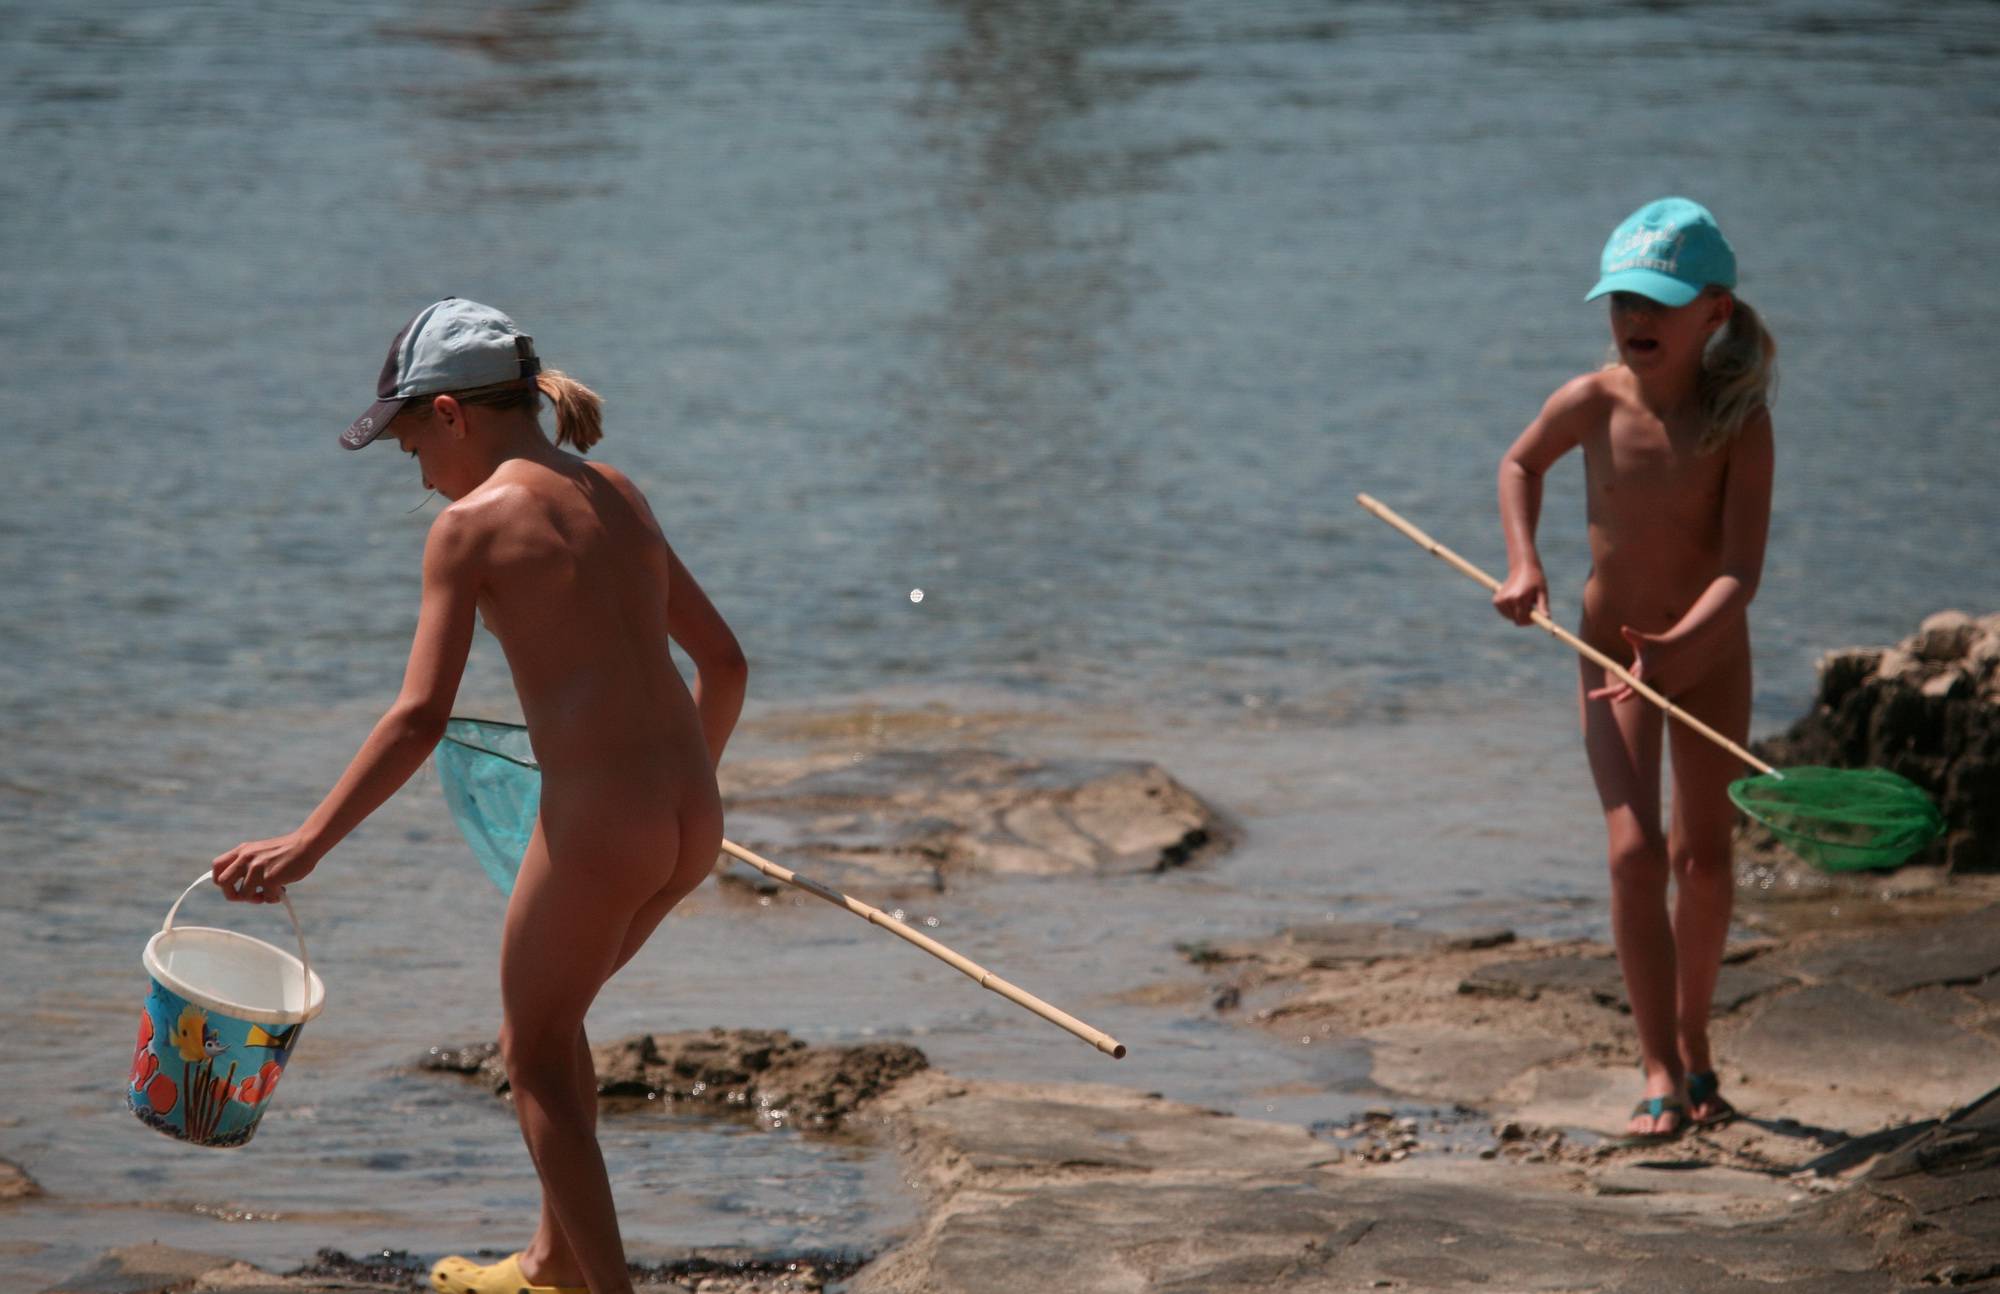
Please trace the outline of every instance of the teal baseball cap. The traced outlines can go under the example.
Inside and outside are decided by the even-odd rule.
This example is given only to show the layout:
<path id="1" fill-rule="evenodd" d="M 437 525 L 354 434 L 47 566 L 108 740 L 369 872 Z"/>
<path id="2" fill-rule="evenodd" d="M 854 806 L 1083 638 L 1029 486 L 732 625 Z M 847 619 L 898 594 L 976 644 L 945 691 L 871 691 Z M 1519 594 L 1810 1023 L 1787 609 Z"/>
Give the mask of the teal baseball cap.
<path id="1" fill-rule="evenodd" d="M 1619 225 L 1605 245 L 1600 260 L 1600 279 L 1584 300 L 1590 301 L 1614 292 L 1632 292 L 1670 307 L 1686 306 L 1711 284 L 1733 289 L 1736 283 L 1736 257 L 1711 213 L 1700 204 L 1681 197 L 1666 197 L 1644 205 Z"/>
<path id="2" fill-rule="evenodd" d="M 380 436 L 408 400 L 427 395 L 468 390 L 518 380 L 532 380 L 542 367 L 532 342 L 507 315 L 487 305 L 449 296 L 421 309 L 395 336 L 378 379 L 378 399 L 339 436 L 342 447 L 358 450 Z"/>

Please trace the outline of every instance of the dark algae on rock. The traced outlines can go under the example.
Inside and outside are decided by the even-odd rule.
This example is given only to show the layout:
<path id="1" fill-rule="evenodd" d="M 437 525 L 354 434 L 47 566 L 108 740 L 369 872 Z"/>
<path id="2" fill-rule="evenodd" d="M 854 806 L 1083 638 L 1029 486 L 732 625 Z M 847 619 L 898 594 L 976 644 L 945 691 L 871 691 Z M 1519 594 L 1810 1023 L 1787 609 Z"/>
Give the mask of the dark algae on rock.
<path id="1" fill-rule="evenodd" d="M 885 1092 L 904 1077 L 929 1067 L 922 1052 L 906 1043 L 876 1042 L 844 1046 L 812 1046 L 780 1030 L 716 1029 L 636 1035 L 591 1049 L 601 1099 L 689 1103 L 751 1113 L 764 1125 L 832 1130 L 862 1105 Z M 497 1044 L 434 1048 L 418 1062 L 421 1069 L 475 1076 L 499 1095 L 509 1090 Z"/>

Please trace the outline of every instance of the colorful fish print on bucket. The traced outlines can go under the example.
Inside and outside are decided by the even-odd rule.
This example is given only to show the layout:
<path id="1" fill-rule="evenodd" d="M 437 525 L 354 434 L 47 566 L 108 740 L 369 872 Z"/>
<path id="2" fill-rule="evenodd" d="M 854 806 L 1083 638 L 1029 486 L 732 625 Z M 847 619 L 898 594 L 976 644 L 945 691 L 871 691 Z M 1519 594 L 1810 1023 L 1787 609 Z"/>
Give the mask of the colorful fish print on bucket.
<path id="1" fill-rule="evenodd" d="M 138 1039 L 128 1086 L 128 1100 L 135 1114 L 145 1123 L 171 1136 L 209 1146 L 230 1147 L 247 1143 L 261 1119 L 301 1030 L 299 1024 L 275 1029 L 210 1013 L 156 984 L 140 1013 Z"/>
<path id="2" fill-rule="evenodd" d="M 174 917 L 187 897 L 210 880 L 205 875 L 188 888 L 146 947 L 143 960 L 152 982 L 140 1013 L 138 1034 L 127 1084 L 127 1103 L 141 1122 L 177 1139 L 209 1148 L 244 1145 L 257 1130 L 306 1022 L 321 1010 L 325 987 L 305 959 L 305 946 L 288 897 L 284 904 L 300 946 L 298 956 L 241 933 L 205 927 L 174 926 Z"/>

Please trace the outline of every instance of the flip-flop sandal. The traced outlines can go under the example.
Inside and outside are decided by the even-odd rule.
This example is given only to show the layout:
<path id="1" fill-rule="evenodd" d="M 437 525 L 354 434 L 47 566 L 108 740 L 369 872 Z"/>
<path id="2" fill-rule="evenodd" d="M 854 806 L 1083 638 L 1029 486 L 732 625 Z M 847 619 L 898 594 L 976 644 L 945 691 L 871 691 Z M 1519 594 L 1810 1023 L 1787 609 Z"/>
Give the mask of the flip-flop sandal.
<path id="1" fill-rule="evenodd" d="M 492 1265 L 480 1266 L 461 1256 L 453 1255 L 441 1259 L 433 1266 L 430 1276 L 432 1288 L 440 1294 L 589 1294 L 584 1286 L 542 1286 L 530 1284 L 521 1271 L 519 1264 L 520 1254 L 516 1253 Z"/>
<path id="2" fill-rule="evenodd" d="M 1716 1111 L 1707 1117 L 1694 1119 L 1695 1126 L 1712 1127 L 1723 1125 L 1739 1117 L 1739 1112 L 1719 1093 L 1719 1078 L 1713 1070 L 1689 1074 L 1687 1079 L 1688 1099 L 1690 1107 L 1707 1105 Z"/>
<path id="3" fill-rule="evenodd" d="M 1665 1132 L 1639 1133 L 1627 1133 L 1617 1144 L 1625 1146 L 1646 1146 L 1663 1144 L 1675 1140 L 1685 1133 L 1690 1125 L 1686 1104 L 1678 1096 L 1669 1095 L 1642 1099 L 1633 1107 L 1632 1115 L 1645 1116 L 1657 1123 L 1662 1116 L 1670 1113 L 1675 1116 L 1675 1126 Z"/>

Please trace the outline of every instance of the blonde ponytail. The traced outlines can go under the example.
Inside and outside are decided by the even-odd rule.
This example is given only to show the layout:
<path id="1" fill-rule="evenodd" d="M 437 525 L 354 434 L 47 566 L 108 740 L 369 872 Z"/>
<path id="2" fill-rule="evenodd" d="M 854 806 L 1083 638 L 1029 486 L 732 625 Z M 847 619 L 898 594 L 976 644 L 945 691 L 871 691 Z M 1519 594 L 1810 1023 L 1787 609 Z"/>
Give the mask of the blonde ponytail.
<path id="1" fill-rule="evenodd" d="M 555 408 L 556 424 L 555 442 L 559 445 L 568 444 L 582 454 L 602 438 L 602 400 L 597 393 L 558 370 L 545 369 L 535 377 L 536 386 Z"/>
<path id="2" fill-rule="evenodd" d="M 1705 429 L 1697 445 L 1698 453 L 1707 453 L 1726 446 L 1755 412 L 1767 407 L 1774 395 L 1776 382 L 1776 344 L 1753 309 L 1738 296 L 1730 319 L 1710 340 L 1702 358 L 1696 392 Z"/>

